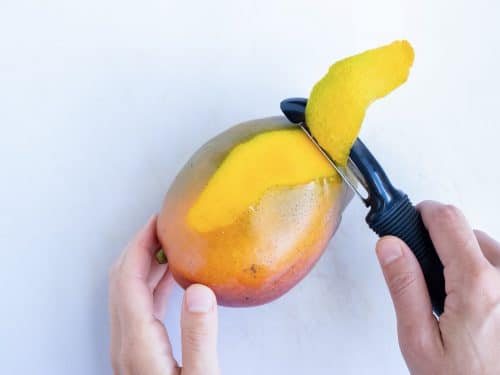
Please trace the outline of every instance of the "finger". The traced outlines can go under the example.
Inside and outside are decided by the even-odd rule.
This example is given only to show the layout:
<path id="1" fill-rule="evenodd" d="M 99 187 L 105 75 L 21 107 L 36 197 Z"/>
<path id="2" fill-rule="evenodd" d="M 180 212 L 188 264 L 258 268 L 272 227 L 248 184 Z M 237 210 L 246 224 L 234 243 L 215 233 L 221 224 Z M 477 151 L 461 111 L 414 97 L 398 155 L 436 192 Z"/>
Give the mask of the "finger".
<path id="1" fill-rule="evenodd" d="M 478 241 L 480 247 L 484 255 L 492 265 L 496 267 L 500 267 L 500 243 L 494 239 L 484 232 L 479 230 L 475 230 L 474 232 Z"/>
<path id="2" fill-rule="evenodd" d="M 202 285 L 194 284 L 186 290 L 182 306 L 181 320 L 182 342 L 183 369 L 182 375 L 212 375 L 219 374 L 217 355 L 217 314 L 216 299 L 214 293 L 208 288 Z"/>
<path id="3" fill-rule="evenodd" d="M 146 224 L 135 236 L 126 248 L 121 265 L 121 272 L 141 280 L 145 280 L 149 274 L 151 263 L 151 259 L 155 251 L 159 249 L 159 242 L 156 233 L 156 226 L 157 216 L 153 215 Z"/>
<path id="4" fill-rule="evenodd" d="M 150 271 L 147 279 L 147 283 L 150 290 L 152 292 L 154 291 L 160 281 L 163 277 L 167 270 L 167 264 L 159 264 L 156 259 L 153 257 L 151 259 Z"/>
<path id="5" fill-rule="evenodd" d="M 458 273 L 463 274 L 464 270 L 474 273 L 476 273 L 486 266 L 487 262 L 481 251 L 475 236 L 470 226 L 461 211 L 452 206 L 430 201 L 422 202 L 418 207 L 424 223 L 429 232 L 430 236 L 438 254 L 445 268 L 449 268 L 451 273 Z M 453 278 L 460 275 L 452 275 Z"/>
<path id="6" fill-rule="evenodd" d="M 174 284 L 174 280 L 171 272 L 167 269 L 159 283 L 154 291 L 154 314 L 157 319 L 162 320 L 165 315 L 166 310 L 167 306 L 167 300 L 172 290 Z"/>
<path id="7" fill-rule="evenodd" d="M 140 231 L 135 236 L 129 244 L 124 252 L 121 262 L 117 271 L 117 292 L 118 296 L 117 301 L 122 321 L 131 322 L 149 320 L 154 319 L 153 312 L 153 304 L 152 293 L 147 284 L 152 262 L 154 252 L 159 248 L 158 240 L 156 236 L 156 215 L 154 215 Z M 122 327 L 122 330 L 127 328 Z"/>
<path id="8" fill-rule="evenodd" d="M 109 286 L 108 290 L 109 296 L 109 301 L 108 305 L 110 320 L 111 336 L 109 349 L 110 353 L 111 362 L 114 373 L 119 373 L 119 364 L 118 360 L 121 347 L 121 329 L 120 318 L 117 310 L 116 291 L 116 273 L 117 265 L 115 264 L 109 269 Z"/>
<path id="9" fill-rule="evenodd" d="M 413 253 L 404 242 L 397 238 L 388 236 L 381 238 L 377 244 L 376 251 L 395 309 L 398 325 L 398 332 L 401 348 L 406 357 L 416 354 L 434 353 L 442 347 L 438 324 L 432 313 L 432 308 L 424 277 L 420 267 Z"/>

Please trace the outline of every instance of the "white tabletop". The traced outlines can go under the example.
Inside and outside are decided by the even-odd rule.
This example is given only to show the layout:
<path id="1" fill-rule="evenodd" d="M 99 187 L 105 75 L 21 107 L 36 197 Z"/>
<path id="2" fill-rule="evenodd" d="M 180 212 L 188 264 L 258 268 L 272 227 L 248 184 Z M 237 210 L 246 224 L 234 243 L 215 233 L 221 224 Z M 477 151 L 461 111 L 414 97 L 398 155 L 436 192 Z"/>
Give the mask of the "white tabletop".
<path id="1" fill-rule="evenodd" d="M 133 232 L 159 207 L 170 183 L 187 158 L 205 141 L 237 122 L 279 113 L 279 100 L 291 96 L 305 96 L 334 60 L 403 37 L 414 44 L 416 59 L 408 84 L 370 108 L 361 135 L 396 184 L 417 201 L 428 198 L 452 202 L 462 208 L 473 224 L 500 238 L 497 216 L 500 175 L 498 164 L 500 62 L 499 3 L 488 1 L 302 1 L 122 1 L 1 1 L 0 5 L 0 297 L 0 374 L 110 374 L 108 357 L 107 270 Z M 407 372 L 396 341 L 394 312 L 374 254 L 375 236 L 364 223 L 365 208 L 356 200 L 347 208 L 340 228 L 318 265 L 302 283 L 278 301 L 255 309 L 220 309 L 220 354 L 224 374 L 399 374 Z M 178 356 L 180 288 L 175 290 L 166 322 Z"/>

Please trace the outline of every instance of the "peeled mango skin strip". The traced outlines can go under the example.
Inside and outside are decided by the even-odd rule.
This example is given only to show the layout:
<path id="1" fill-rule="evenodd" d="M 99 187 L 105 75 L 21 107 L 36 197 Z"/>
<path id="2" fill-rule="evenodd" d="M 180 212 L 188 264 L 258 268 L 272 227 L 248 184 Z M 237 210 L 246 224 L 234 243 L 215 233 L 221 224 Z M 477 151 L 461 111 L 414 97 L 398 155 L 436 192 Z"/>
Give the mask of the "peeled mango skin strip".
<path id="1" fill-rule="evenodd" d="M 187 222 L 194 229 L 200 232 L 207 232 L 232 223 L 243 213 L 257 203 L 267 190 L 278 187 L 293 186 L 309 182 L 315 179 L 335 175 L 333 168 L 301 130 L 296 128 L 292 129 L 270 131 L 259 134 L 247 141 L 239 144 L 231 150 L 209 181 L 197 200 L 190 209 L 187 216 Z"/>
<path id="2" fill-rule="evenodd" d="M 306 183 L 318 178 L 336 175 L 331 166 L 304 134 L 297 129 L 264 132 L 234 147 L 221 164 L 188 212 L 187 221 L 192 228 L 200 232 L 208 232 L 231 224 L 242 214 L 256 204 L 269 189 Z M 413 49 L 407 41 L 396 41 L 394 43 L 347 58 L 332 65 L 327 75 L 314 86 L 306 108 L 306 122 L 313 135 L 324 149 L 326 149 L 336 162 L 342 165 L 346 164 L 350 150 L 359 132 L 367 108 L 373 101 L 386 95 L 406 81 L 414 59 Z"/>
<path id="3" fill-rule="evenodd" d="M 403 40 L 392 43 L 339 61 L 332 65 L 326 75 L 314 87 L 310 95 L 306 109 L 306 122 L 312 134 L 320 144 L 339 165 L 346 165 L 350 150 L 358 135 L 368 106 L 374 101 L 385 96 L 407 80 L 410 68 L 414 60 L 414 50 L 408 41 Z"/>

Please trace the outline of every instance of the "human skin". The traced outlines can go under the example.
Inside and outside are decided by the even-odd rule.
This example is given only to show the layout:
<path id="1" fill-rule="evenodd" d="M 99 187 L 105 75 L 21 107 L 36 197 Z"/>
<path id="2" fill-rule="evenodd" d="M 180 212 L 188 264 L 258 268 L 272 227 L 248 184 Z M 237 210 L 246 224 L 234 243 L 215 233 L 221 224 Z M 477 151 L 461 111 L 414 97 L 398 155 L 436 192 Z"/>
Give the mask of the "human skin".
<path id="1" fill-rule="evenodd" d="M 422 272 L 412 252 L 403 242 L 393 236 L 379 239 L 376 250 L 395 308 L 400 348 L 412 375 L 442 374 L 465 375 L 500 373 L 500 363 L 497 358 L 500 354 L 500 244 L 483 232 L 473 231 L 462 213 L 455 207 L 434 202 L 424 202 L 418 207 L 444 267 L 447 296 L 444 311 L 438 321 L 434 316 Z M 200 285 L 193 285 L 187 289 L 182 304 L 182 316 L 181 320 L 183 367 L 179 367 L 173 356 L 167 332 L 161 320 L 164 315 L 169 293 L 173 280 L 167 266 L 157 264 L 153 256 L 159 245 L 156 235 L 156 215 L 136 235 L 110 270 L 111 358 L 115 374 L 210 375 L 219 374 L 216 346 L 217 324 L 217 307 L 214 295 L 209 289 Z"/>

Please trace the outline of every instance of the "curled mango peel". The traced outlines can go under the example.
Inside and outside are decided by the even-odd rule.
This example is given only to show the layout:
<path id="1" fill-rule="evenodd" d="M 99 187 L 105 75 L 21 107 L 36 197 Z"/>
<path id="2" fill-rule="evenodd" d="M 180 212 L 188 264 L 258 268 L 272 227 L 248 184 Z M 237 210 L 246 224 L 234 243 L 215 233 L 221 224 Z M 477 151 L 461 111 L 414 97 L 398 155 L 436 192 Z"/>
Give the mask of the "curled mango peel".
<path id="1" fill-rule="evenodd" d="M 200 232 L 207 232 L 233 223 L 239 216 L 252 208 L 269 189 L 292 186 L 308 183 L 317 178 L 333 176 L 335 172 L 329 163 L 301 130 L 294 128 L 289 129 L 269 131 L 257 135 L 245 142 L 239 144 L 232 149 L 212 176 L 197 200 L 190 209 L 187 216 L 187 222 L 194 229 Z"/>
<path id="2" fill-rule="evenodd" d="M 342 165 L 346 165 L 350 150 L 360 130 L 368 106 L 374 101 L 385 96 L 407 80 L 414 58 L 414 50 L 408 41 L 397 41 L 388 45 L 373 49 L 339 61 L 332 65 L 327 74 L 314 87 L 310 95 L 306 109 L 306 122 L 311 132 L 320 144 L 336 162 Z"/>
<path id="3" fill-rule="evenodd" d="M 209 232 L 231 224 L 257 204 L 268 191 L 307 183 L 318 178 L 332 176 L 338 177 L 328 162 L 304 134 L 296 128 L 267 131 L 235 146 L 229 153 L 212 176 L 187 214 L 187 221 L 190 227 L 200 232 Z M 413 49 L 407 41 L 397 41 L 391 44 L 367 51 L 337 62 L 331 66 L 326 76 L 314 86 L 306 108 L 306 121 L 310 130 L 322 147 L 328 151 L 335 161 L 342 165 L 346 164 L 350 150 L 358 134 L 368 106 L 375 100 L 386 95 L 406 81 L 414 59 Z"/>

